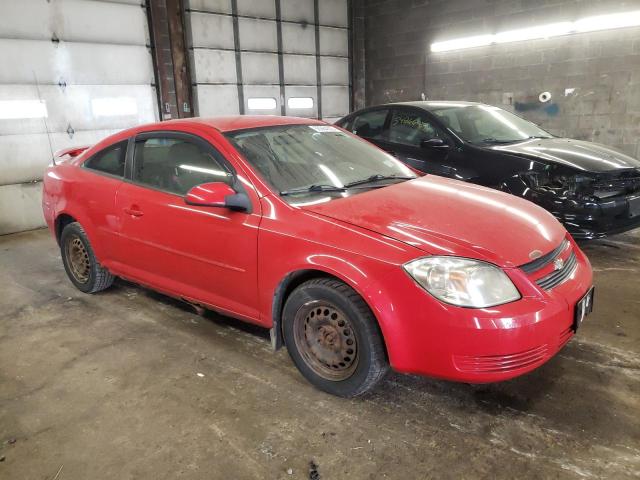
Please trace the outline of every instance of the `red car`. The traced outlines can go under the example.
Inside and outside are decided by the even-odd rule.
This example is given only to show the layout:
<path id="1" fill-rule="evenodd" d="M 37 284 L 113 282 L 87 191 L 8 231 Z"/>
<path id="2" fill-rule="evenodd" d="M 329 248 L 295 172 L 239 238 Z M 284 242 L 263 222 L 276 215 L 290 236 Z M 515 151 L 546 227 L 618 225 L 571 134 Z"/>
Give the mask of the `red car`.
<path id="1" fill-rule="evenodd" d="M 487 188 L 434 176 L 418 177 L 411 169 L 378 148 L 342 130 L 318 121 L 298 118 L 249 116 L 164 122 L 121 131 L 92 147 L 61 151 L 44 177 L 43 207 L 46 220 L 60 246 L 65 269 L 74 286 L 87 294 L 103 290 L 118 276 L 198 305 L 269 328 L 275 349 L 284 343 L 297 367 L 309 381 L 324 391 L 348 397 L 371 389 L 391 366 L 395 370 L 472 383 L 500 381 L 526 373 L 550 359 L 572 336 L 593 305 L 592 272 L 588 260 L 558 221 L 543 209 L 527 201 Z"/>

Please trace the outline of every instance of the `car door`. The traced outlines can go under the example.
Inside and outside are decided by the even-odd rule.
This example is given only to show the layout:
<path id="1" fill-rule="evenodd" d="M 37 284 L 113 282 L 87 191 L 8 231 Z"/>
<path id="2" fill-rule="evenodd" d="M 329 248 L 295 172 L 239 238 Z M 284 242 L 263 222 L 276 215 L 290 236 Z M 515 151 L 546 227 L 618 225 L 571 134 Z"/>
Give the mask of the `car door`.
<path id="1" fill-rule="evenodd" d="M 394 107 L 390 114 L 388 129 L 383 148 L 394 153 L 395 156 L 412 167 L 423 172 L 444 176 L 453 176 L 455 169 L 452 163 L 453 157 L 451 140 L 422 109 L 407 107 Z"/>
<path id="2" fill-rule="evenodd" d="M 215 207 L 193 206 L 185 203 L 184 196 L 194 186 L 211 182 L 226 182 L 238 191 L 244 188 L 237 178 L 235 169 L 213 145 L 199 136 L 178 132 L 150 132 L 137 135 L 128 157 L 130 165 L 129 180 L 117 192 L 116 204 L 121 217 L 120 270 L 131 279 L 177 296 L 202 303 L 249 320 L 257 320 L 257 237 L 260 218 L 259 203 L 255 200 L 252 212 L 236 211 Z"/>

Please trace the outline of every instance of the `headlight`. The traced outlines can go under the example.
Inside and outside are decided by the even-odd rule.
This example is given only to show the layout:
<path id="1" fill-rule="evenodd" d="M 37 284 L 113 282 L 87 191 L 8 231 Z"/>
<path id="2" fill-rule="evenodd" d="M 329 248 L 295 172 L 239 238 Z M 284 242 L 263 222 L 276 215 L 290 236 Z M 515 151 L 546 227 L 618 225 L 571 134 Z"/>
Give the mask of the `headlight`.
<path id="1" fill-rule="evenodd" d="M 478 308 L 490 307 L 510 302 L 521 298 L 518 291 L 509 278 L 502 270 L 495 266 L 485 262 L 464 258 L 440 256 L 417 259 L 406 264 L 404 268 L 414 280 L 436 298 L 444 302 L 458 306 Z"/>

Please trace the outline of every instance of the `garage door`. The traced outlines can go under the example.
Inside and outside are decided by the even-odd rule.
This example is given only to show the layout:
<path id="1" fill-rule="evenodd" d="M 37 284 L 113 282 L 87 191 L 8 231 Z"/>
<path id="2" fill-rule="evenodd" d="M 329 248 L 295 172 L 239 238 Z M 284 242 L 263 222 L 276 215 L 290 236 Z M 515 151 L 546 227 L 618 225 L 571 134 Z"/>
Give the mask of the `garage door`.
<path id="1" fill-rule="evenodd" d="M 54 151 L 68 146 L 91 144 L 118 130 L 143 122 L 153 121 L 157 118 L 151 55 L 148 49 L 148 32 L 146 12 L 138 0 L 101 1 L 81 0 L 22 0 L 3 2 L 0 18 L 0 47 L 3 63 L 0 73 L 0 234 L 36 228 L 43 225 L 40 203 L 42 174 Z"/>
<path id="2" fill-rule="evenodd" d="M 210 116 L 232 114 L 277 114 L 321 118 L 332 121 L 349 112 L 350 105 L 348 4 L 346 0 L 189 0 L 187 20 L 193 79 L 195 83 L 195 100 L 198 116 Z"/>

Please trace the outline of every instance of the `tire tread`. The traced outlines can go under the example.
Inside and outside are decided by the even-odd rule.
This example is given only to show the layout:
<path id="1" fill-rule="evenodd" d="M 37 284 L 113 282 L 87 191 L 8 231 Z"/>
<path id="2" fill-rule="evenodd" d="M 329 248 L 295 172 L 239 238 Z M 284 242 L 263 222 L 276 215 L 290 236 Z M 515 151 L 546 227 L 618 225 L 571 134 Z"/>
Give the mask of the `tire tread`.
<path id="1" fill-rule="evenodd" d="M 78 233 L 82 236 L 86 244 L 87 249 L 95 270 L 95 276 L 93 284 L 90 289 L 85 292 L 91 294 L 107 289 L 112 285 L 115 279 L 115 275 L 111 274 L 108 270 L 101 265 L 96 257 L 85 231 L 81 224 L 78 222 L 72 222 L 65 226 L 63 231 L 70 228 L 77 229 Z M 64 255 L 64 246 L 61 245 L 62 255 Z"/>

